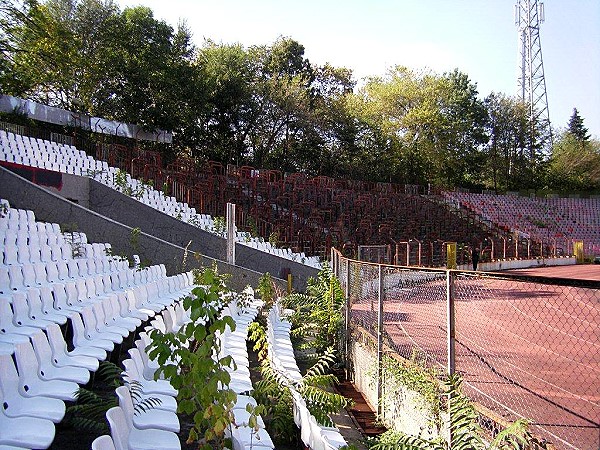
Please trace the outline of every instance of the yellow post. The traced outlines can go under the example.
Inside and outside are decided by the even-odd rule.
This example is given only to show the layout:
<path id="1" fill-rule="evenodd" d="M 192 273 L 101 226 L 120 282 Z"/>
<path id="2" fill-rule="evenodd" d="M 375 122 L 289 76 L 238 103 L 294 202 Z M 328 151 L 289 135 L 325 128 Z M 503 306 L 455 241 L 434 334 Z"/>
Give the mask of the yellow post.
<path id="1" fill-rule="evenodd" d="M 288 273 L 287 280 L 287 293 L 290 294 L 292 293 L 292 274 L 290 273 Z"/>
<path id="2" fill-rule="evenodd" d="M 446 243 L 447 255 L 447 269 L 456 269 L 457 267 L 457 246 L 456 242 L 448 242 Z"/>
<path id="3" fill-rule="evenodd" d="M 579 264 L 583 263 L 584 261 L 583 241 L 579 240 L 577 241 L 573 241 L 573 252 L 576 258 L 576 262 Z"/>

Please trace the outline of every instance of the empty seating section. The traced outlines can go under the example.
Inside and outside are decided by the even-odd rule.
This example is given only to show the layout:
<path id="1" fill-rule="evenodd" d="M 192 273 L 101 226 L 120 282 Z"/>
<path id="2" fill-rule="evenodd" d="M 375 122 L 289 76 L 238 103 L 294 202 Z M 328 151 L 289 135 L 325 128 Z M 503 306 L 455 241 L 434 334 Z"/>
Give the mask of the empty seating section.
<path id="1" fill-rule="evenodd" d="M 312 449 L 337 449 L 348 445 L 337 428 L 320 425 L 310 412 L 305 401 L 298 391 L 303 379 L 297 366 L 290 337 L 291 324 L 282 317 L 280 305 L 276 302 L 269 312 L 267 326 L 268 358 L 272 368 L 289 381 L 288 385 L 292 394 L 294 418 L 296 424 L 300 430 L 300 437 L 305 446 Z"/>
<path id="2" fill-rule="evenodd" d="M 537 241 L 566 243 L 575 240 L 583 240 L 586 253 L 596 255 L 600 254 L 600 198 L 534 198 L 511 195 L 477 194 L 458 192 L 443 192 L 445 200 L 457 207 L 469 210 L 499 227 L 511 232 L 517 232 L 521 237 L 530 238 Z"/>
<path id="3" fill-rule="evenodd" d="M 222 232 L 209 214 L 199 214 L 185 202 L 180 202 L 174 197 L 165 195 L 162 190 L 156 190 L 149 184 L 132 177 L 129 173 L 119 171 L 117 167 L 109 166 L 108 162 L 97 160 L 72 146 L 14 134 L 0 130 L 0 160 L 59 172 L 91 177 L 111 187 L 134 197 L 143 203 L 176 218 L 206 230 L 224 236 Z M 241 243 L 253 246 L 254 248 L 316 267 L 320 267 L 319 257 L 308 257 L 302 252 L 281 251 L 271 245 L 248 234 L 240 236 Z M 138 156 L 137 158 L 124 148 L 126 158 L 112 157 L 108 159 L 148 180 L 150 173 L 146 170 L 141 170 L 138 166 L 143 162 L 142 169 L 149 164 Z M 177 188 L 180 183 L 172 178 L 163 180 L 176 193 L 181 190 Z M 154 171 L 153 183 L 159 188 L 166 184 L 160 182 L 160 174 Z M 153 152 L 141 152 L 145 155 L 151 155 Z M 122 162 L 127 158 L 127 162 Z"/>
<path id="4" fill-rule="evenodd" d="M 168 277 L 163 264 L 144 268 L 129 268 L 128 262 L 108 255 L 109 244 L 87 243 L 85 235 L 66 236 L 53 224 L 38 224 L 32 212 L 13 209 L 6 201 L 0 200 L 4 207 L 1 219 L 3 246 L 0 269 L 0 392 L 4 408 L 0 416 L 0 446 L 19 446 L 25 448 L 48 448 L 55 436 L 55 426 L 65 415 L 65 401 L 74 401 L 78 386 L 88 383 L 90 375 L 117 345 L 149 321 L 129 352 L 130 358 L 123 361 L 125 380 L 141 389 L 141 399 L 133 399 L 127 386 L 116 389 L 119 406 L 106 413 L 112 435 L 98 438 L 91 448 L 180 448 L 178 433 L 180 429 L 176 399 L 177 391 L 165 379 L 153 380 L 158 365 L 146 353 L 150 331 L 176 332 L 191 320 L 180 299 L 191 293 L 194 279 L 191 272 Z M 244 293 L 245 306 L 240 306 L 235 299 L 222 311 L 222 315 L 230 315 L 237 322 L 235 331 L 228 330 L 221 337 L 221 355 L 231 355 L 236 365 L 230 372 L 232 389 L 240 395 L 234 411 L 235 424 L 228 431 L 236 449 L 275 448 L 260 418 L 258 432 L 248 425 L 249 415 L 245 405 L 256 402 L 249 396 L 252 390 L 246 346 L 247 329 L 262 305 L 251 289 Z M 135 402 L 150 398 L 160 399 L 160 405 L 134 412 Z M 49 258 L 41 260 L 39 251 L 31 252 L 32 242 L 49 248 Z M 82 246 L 77 252 L 72 251 L 73 245 Z M 37 428 L 39 433 L 30 433 L 31 426 Z"/>
<path id="5" fill-rule="evenodd" d="M 0 131 L 0 159 L 9 162 L 77 175 L 85 175 L 90 171 L 97 171 L 108 170 L 108 163 L 98 161 L 72 146 L 39 139 L 35 139 L 8 132 Z"/>
<path id="6" fill-rule="evenodd" d="M 55 436 L 54 424 L 61 421 L 65 413 L 65 401 L 73 401 L 78 387 L 90 381 L 90 375 L 116 346 L 138 329 L 142 321 L 168 311 L 178 311 L 178 321 L 185 317 L 178 300 L 190 293 L 194 285 L 191 272 L 168 277 L 163 264 L 144 268 L 130 268 L 128 262 L 108 255 L 109 244 L 88 243 L 84 234 L 63 234 L 57 225 L 36 222 L 33 212 L 11 208 L 7 201 L 0 199 L 0 241 L 2 245 L 0 264 L 0 393 L 4 407 L 0 415 L 0 446 L 31 448 L 48 448 Z M 161 423 L 157 428 L 173 434 L 172 442 L 180 443 L 174 432 L 178 430 L 175 399 L 165 400 L 164 405 L 170 412 L 153 412 L 132 420 L 126 393 L 122 390 L 117 393 L 126 413 L 126 424 L 148 431 L 156 421 Z"/>

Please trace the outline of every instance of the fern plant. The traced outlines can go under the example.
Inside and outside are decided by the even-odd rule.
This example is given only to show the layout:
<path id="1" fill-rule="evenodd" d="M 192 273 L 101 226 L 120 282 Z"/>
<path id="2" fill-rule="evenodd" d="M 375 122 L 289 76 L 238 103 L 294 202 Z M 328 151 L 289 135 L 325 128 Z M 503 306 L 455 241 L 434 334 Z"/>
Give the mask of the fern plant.
<path id="1" fill-rule="evenodd" d="M 118 405 L 118 401 L 114 391 L 124 384 L 122 369 L 110 361 L 101 361 L 96 376 L 108 388 L 97 392 L 80 386 L 76 394 L 76 403 L 67 407 L 67 420 L 74 428 L 95 433 L 105 433 L 109 431 L 108 425 L 105 418 L 105 414 L 110 408 Z M 155 397 L 143 398 L 140 384 L 135 381 L 128 381 L 126 385 L 130 391 L 134 406 L 134 415 L 161 405 L 161 400 Z"/>
<path id="2" fill-rule="evenodd" d="M 304 341 L 301 347 L 305 349 L 312 348 L 317 355 L 323 355 L 328 348 L 340 348 L 341 333 L 344 321 L 343 310 L 345 304 L 344 295 L 339 281 L 326 263 L 316 278 L 309 278 L 307 285 L 306 294 L 292 294 L 284 298 L 282 302 L 284 307 L 293 309 L 294 313 L 288 318 L 293 325 L 292 332 L 293 337 Z"/>
<path id="3" fill-rule="evenodd" d="M 478 415 L 470 401 L 461 391 L 462 380 L 460 376 L 456 374 L 448 377 L 444 384 L 449 404 L 449 430 L 451 438 L 451 443 L 441 437 L 429 440 L 395 431 L 386 432 L 381 436 L 370 446 L 371 450 L 486 450 L 520 450 L 531 443 L 532 439 L 528 431 L 528 422 L 522 419 L 518 420 L 500 432 L 488 443 L 484 437 L 484 431 L 478 423 Z"/>
<path id="4" fill-rule="evenodd" d="M 297 430 L 293 416 L 293 400 L 290 388 L 296 389 L 304 399 L 310 412 L 321 425 L 328 426 L 334 425 L 329 416 L 350 405 L 352 401 L 332 391 L 331 387 L 339 381 L 334 375 L 328 373 L 331 364 L 335 359 L 332 351 L 328 351 L 309 369 L 300 382 L 296 382 L 271 366 L 266 358 L 261 361 L 261 371 L 262 379 L 255 384 L 253 396 L 264 409 L 263 419 L 267 427 L 269 434 L 279 442 L 293 442 Z"/>

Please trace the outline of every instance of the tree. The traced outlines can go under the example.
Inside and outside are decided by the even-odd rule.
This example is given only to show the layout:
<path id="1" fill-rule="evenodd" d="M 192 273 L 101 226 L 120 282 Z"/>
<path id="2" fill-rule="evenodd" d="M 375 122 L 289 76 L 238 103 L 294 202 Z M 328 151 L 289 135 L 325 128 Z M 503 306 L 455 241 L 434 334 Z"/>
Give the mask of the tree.
<path id="1" fill-rule="evenodd" d="M 588 133 L 588 129 L 583 125 L 583 120 L 579 114 L 578 110 L 575 107 L 571 116 L 568 123 L 568 132 L 572 134 L 575 138 L 577 140 L 582 143 L 589 142 L 590 137 L 591 137 Z"/>
<path id="2" fill-rule="evenodd" d="M 567 130 L 558 138 L 554 144 L 549 166 L 548 181 L 548 187 L 566 192 L 581 191 L 591 191 L 600 190 L 600 142 L 596 140 L 591 140 L 587 142 L 582 142 L 571 132 Z"/>
<path id="3" fill-rule="evenodd" d="M 184 99 L 188 98 L 187 81 L 194 78 L 190 72 L 193 52 L 189 30 L 182 24 L 176 32 L 164 22 L 155 20 L 150 9 L 141 7 L 125 9 L 122 13 L 112 0 L 51 0 L 41 3 L 31 0 L 21 4 L 11 3 L 1 9 L 3 30 L 0 40 L 2 51 L 0 78 L 5 93 L 32 99 L 41 103 L 126 122 L 136 123 L 150 129 L 160 128 L 172 130 L 178 128 Z"/>
<path id="4" fill-rule="evenodd" d="M 386 167 L 397 169 L 395 182 L 427 184 L 432 183 L 443 186 L 477 184 L 480 178 L 481 146 L 486 141 L 485 128 L 486 114 L 482 102 L 478 100 L 476 87 L 465 74 L 456 71 L 442 75 L 427 71 L 417 72 L 398 66 L 391 70 L 386 78 L 371 78 L 352 100 L 352 106 L 357 118 L 383 134 L 385 143 L 391 154 L 391 163 Z"/>
<path id="5" fill-rule="evenodd" d="M 507 190 L 523 188 L 535 188 L 542 183 L 545 167 L 543 155 L 540 151 L 530 151 L 531 147 L 539 148 L 541 141 L 531 137 L 543 135 L 543 126 L 541 122 L 532 121 L 528 111 L 527 105 L 515 98 L 497 93 L 491 93 L 484 101 L 488 116 L 487 129 L 489 137 L 484 166 L 485 172 L 484 185 L 495 190 Z"/>

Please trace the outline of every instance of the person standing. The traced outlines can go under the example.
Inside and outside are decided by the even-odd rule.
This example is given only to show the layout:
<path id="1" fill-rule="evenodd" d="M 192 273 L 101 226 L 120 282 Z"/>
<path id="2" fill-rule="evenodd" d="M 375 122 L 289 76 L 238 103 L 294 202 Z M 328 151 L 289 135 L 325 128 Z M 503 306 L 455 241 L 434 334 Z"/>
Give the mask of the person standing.
<path id="1" fill-rule="evenodd" d="M 473 271 L 477 271 L 478 261 L 479 263 L 479 256 L 480 258 L 479 252 L 476 246 L 474 246 L 472 250 L 472 257 Z"/>

